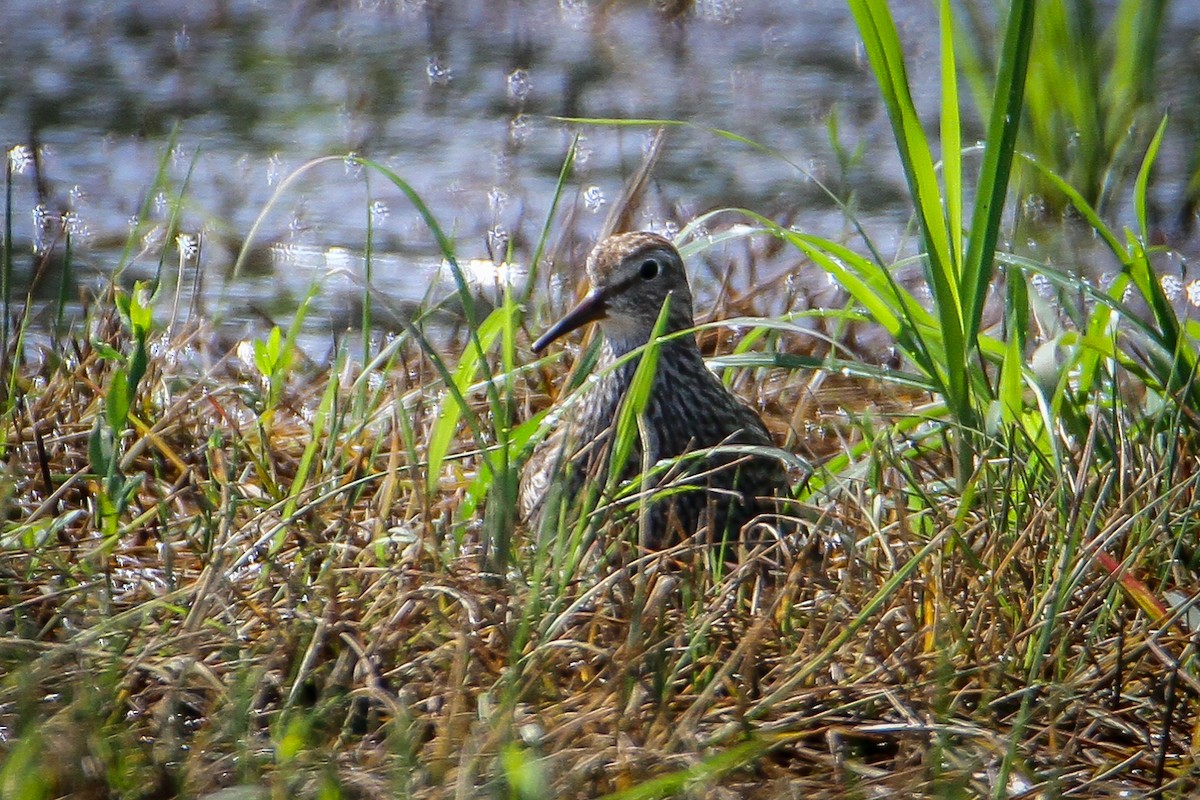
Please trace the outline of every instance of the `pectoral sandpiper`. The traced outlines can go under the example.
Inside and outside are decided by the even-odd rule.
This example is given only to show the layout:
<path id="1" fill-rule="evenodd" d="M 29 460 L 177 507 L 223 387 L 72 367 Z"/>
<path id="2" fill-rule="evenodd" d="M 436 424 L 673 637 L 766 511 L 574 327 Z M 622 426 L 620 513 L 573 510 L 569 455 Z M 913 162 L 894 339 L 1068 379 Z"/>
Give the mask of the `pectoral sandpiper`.
<path id="1" fill-rule="evenodd" d="M 637 443 L 622 474 L 625 478 L 639 474 L 643 459 L 650 464 L 708 448 L 720 448 L 701 458 L 683 459 L 657 477 L 641 542 L 658 550 L 705 527 L 710 541 L 732 540 L 747 521 L 776 508 L 770 499 L 785 487 L 785 471 L 780 461 L 767 453 L 735 446 L 771 447 L 771 439 L 760 417 L 733 395 L 707 367 L 691 333 L 659 343 L 658 360 Z M 637 356 L 613 367 L 622 357 L 648 343 L 664 303 L 670 301 L 664 335 L 694 328 L 692 297 L 681 256 L 669 240 L 650 232 L 612 235 L 595 246 L 586 263 L 591 292 L 532 345 L 535 353 L 562 336 L 590 322 L 599 322 L 604 339 L 596 371 L 600 374 L 558 430 L 539 446 L 521 475 L 520 510 L 524 518 L 539 521 L 551 504 L 545 502 L 557 477 L 560 498 L 573 498 L 589 486 L 605 483 L 616 420 L 640 360 Z M 689 491 L 662 491 L 668 487 L 693 487 Z"/>

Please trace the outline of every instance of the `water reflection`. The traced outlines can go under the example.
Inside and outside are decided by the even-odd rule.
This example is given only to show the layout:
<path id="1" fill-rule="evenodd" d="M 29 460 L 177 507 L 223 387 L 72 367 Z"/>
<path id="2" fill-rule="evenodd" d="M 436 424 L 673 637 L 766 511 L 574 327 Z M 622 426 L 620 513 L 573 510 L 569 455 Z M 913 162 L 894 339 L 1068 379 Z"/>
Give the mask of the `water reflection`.
<path id="1" fill-rule="evenodd" d="M 0 64 L 0 80 L 7 89 L 0 124 L 18 176 L 13 185 L 22 281 L 55 273 L 40 257 L 70 229 L 77 279 L 98 286 L 127 257 L 126 279 L 165 276 L 201 290 L 195 306 L 233 326 L 255 328 L 267 317 L 284 322 L 316 278 L 322 280 L 321 309 L 313 324 L 354 325 L 366 277 L 364 254 L 370 228 L 373 271 L 368 285 L 399 309 L 445 287 L 439 252 L 419 209 L 380 174 L 345 165 L 316 168 L 288 187 L 254 239 L 244 274 L 228 287 L 224 282 L 251 226 L 289 175 L 316 156 L 352 152 L 377 160 L 408 183 L 455 241 L 463 264 L 528 263 L 550 210 L 562 158 L 579 133 L 576 167 L 553 227 L 549 262 L 577 269 L 624 179 L 635 168 L 650 137 L 646 129 L 573 127 L 552 116 L 671 118 L 723 129 L 763 142 L 812 173 L 812 181 L 787 162 L 701 130 L 673 129 L 637 225 L 669 231 L 714 207 L 741 205 L 857 247 L 854 231 L 823 185 L 849 203 L 882 254 L 912 254 L 908 198 L 887 125 L 846 7 L 814 0 L 740 4 L 715 0 L 661 4 L 536 0 L 500 2 L 280 2 L 236 0 L 197 5 L 130 0 L 107 4 L 5 0 L 0 16 L 21 41 Z M 693 266 L 694 280 L 716 295 L 731 275 L 733 288 L 750 293 L 772 276 L 793 273 L 787 294 L 814 307 L 839 299 L 825 277 L 785 249 L 729 246 Z M 937 105 L 936 25 L 926 1 L 892 3 L 909 50 L 918 108 L 932 123 Z M 1168 29 L 1164 75 L 1185 66 L 1200 14 L 1176 3 Z M 1181 173 L 1191 150 L 1169 147 L 1163 174 Z M 1192 278 L 1180 276 L 1174 299 L 1191 308 Z M 146 207 L 149 218 L 126 255 L 131 226 Z M 900 270 L 919 293 L 919 269 Z M 59 295 L 47 277 L 40 296 Z M 1094 253 L 1076 263 L 1099 263 Z"/>

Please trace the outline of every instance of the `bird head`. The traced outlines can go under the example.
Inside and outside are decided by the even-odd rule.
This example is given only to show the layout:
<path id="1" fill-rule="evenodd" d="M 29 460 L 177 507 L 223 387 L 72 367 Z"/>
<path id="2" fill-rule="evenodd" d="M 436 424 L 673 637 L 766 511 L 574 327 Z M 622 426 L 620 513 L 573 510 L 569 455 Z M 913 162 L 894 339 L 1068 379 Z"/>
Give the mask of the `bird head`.
<path id="1" fill-rule="evenodd" d="M 539 352 L 553 341 L 590 322 L 598 322 L 610 344 L 619 352 L 626 352 L 644 344 L 649 340 L 663 305 L 671 297 L 666 332 L 680 331 L 693 326 L 692 298 L 681 256 L 669 240 L 645 231 L 610 236 L 598 244 L 590 254 L 587 263 L 590 291 L 580 302 L 541 336 L 533 345 L 534 352 Z"/>

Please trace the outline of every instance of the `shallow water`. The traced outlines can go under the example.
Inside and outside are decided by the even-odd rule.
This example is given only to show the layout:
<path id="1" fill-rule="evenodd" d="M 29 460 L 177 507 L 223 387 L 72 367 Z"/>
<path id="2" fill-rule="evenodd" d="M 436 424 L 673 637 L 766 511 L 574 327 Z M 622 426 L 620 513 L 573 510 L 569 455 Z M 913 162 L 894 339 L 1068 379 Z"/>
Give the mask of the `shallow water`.
<path id="1" fill-rule="evenodd" d="M 541 271 L 573 283 L 579 262 L 649 142 L 650 129 L 570 125 L 553 116 L 668 118 L 733 131 L 781 153 L 776 157 L 698 129 L 671 129 L 638 225 L 670 231 L 713 207 L 741 206 L 789 221 L 805 231 L 856 243 L 850 224 L 820 185 L 853 199 L 856 214 L 885 256 L 913 251 L 907 226 L 910 206 L 891 136 L 849 12 L 842 4 L 803 0 L 767 3 L 700 0 L 674 19 L 649 2 L 271 2 L 236 0 L 197 6 L 136 0 L 106 4 L 1 0 L 0 19 L 8 56 L 0 64 L 0 130 L 5 148 L 24 147 L 28 162 L 13 183 L 18 276 L 26 287 L 67 214 L 74 245 L 72 298 L 101 286 L 122 260 L 132 223 L 145 201 L 157 226 L 135 247 L 123 279 L 182 275 L 181 312 L 215 317 L 235 336 L 287 318 L 317 280 L 320 302 L 308 325 L 315 332 L 353 327 L 359 319 L 369 227 L 378 325 L 388 327 L 416 301 L 450 293 L 446 272 L 425 221 L 404 195 L 381 176 L 336 158 L 288 179 L 313 158 L 352 152 L 385 164 L 413 187 L 485 287 L 526 268 L 550 207 L 560 166 L 575 134 L 580 151 Z M 936 119 L 936 18 L 925 0 L 892 3 L 909 50 L 916 97 L 926 119 Z M 729 269 L 734 289 L 752 289 L 767 276 L 801 268 L 797 256 L 731 245 L 691 268 L 704 296 Z M 1164 46 L 1163 101 L 1194 109 L 1189 73 L 1200 28 L 1200 10 L 1176 2 Z M 838 301 L 824 277 L 811 271 L 797 276 L 817 303 Z M 248 232 L 281 187 L 278 201 L 264 214 L 239 276 L 227 279 Z M 1183 174 L 1188 144 L 1177 137 L 1165 153 L 1167 175 Z M 843 171 L 829 134 L 832 114 L 844 153 L 863 147 L 863 158 Z M 178 239 L 162 242 L 163 231 L 180 196 Z M 1170 207 L 1183 185 L 1160 180 L 1160 203 Z M 489 270 L 512 243 L 515 267 L 498 275 Z M 58 288 L 45 278 L 37 291 L 49 308 Z M 165 158 L 168 185 L 151 194 L 160 161 Z M 1194 280 L 1180 260 L 1181 286 Z"/>

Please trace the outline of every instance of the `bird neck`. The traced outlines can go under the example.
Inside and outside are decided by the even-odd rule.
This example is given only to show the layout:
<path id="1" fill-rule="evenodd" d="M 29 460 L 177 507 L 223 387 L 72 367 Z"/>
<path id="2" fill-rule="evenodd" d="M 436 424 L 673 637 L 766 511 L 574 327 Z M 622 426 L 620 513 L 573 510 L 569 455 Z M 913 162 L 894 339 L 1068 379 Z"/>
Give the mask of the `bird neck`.
<path id="1" fill-rule="evenodd" d="M 626 338 L 605 330 L 604 341 L 597 366 L 597 372 L 611 376 L 612 381 L 624 389 L 631 381 L 640 361 L 640 355 L 627 359 L 617 366 L 612 366 L 633 351 L 646 345 L 648 338 L 644 335 Z M 658 358 L 660 366 L 664 364 L 685 365 L 703 365 L 703 359 L 692 334 L 686 334 L 662 343 L 658 346 Z M 688 324 L 675 329 L 681 330 L 692 325 Z"/>
<path id="2" fill-rule="evenodd" d="M 652 327 L 648 328 L 642 321 L 627 320 L 616 314 L 604 320 L 601 325 L 606 350 L 611 351 L 614 360 L 646 345 L 652 334 Z M 674 334 L 693 328 L 694 324 L 689 309 L 682 308 L 670 315 L 663 331 L 664 335 Z M 699 358 L 699 352 L 696 346 L 694 335 L 685 333 L 660 344 L 660 352 L 683 353 L 692 349 Z"/>

